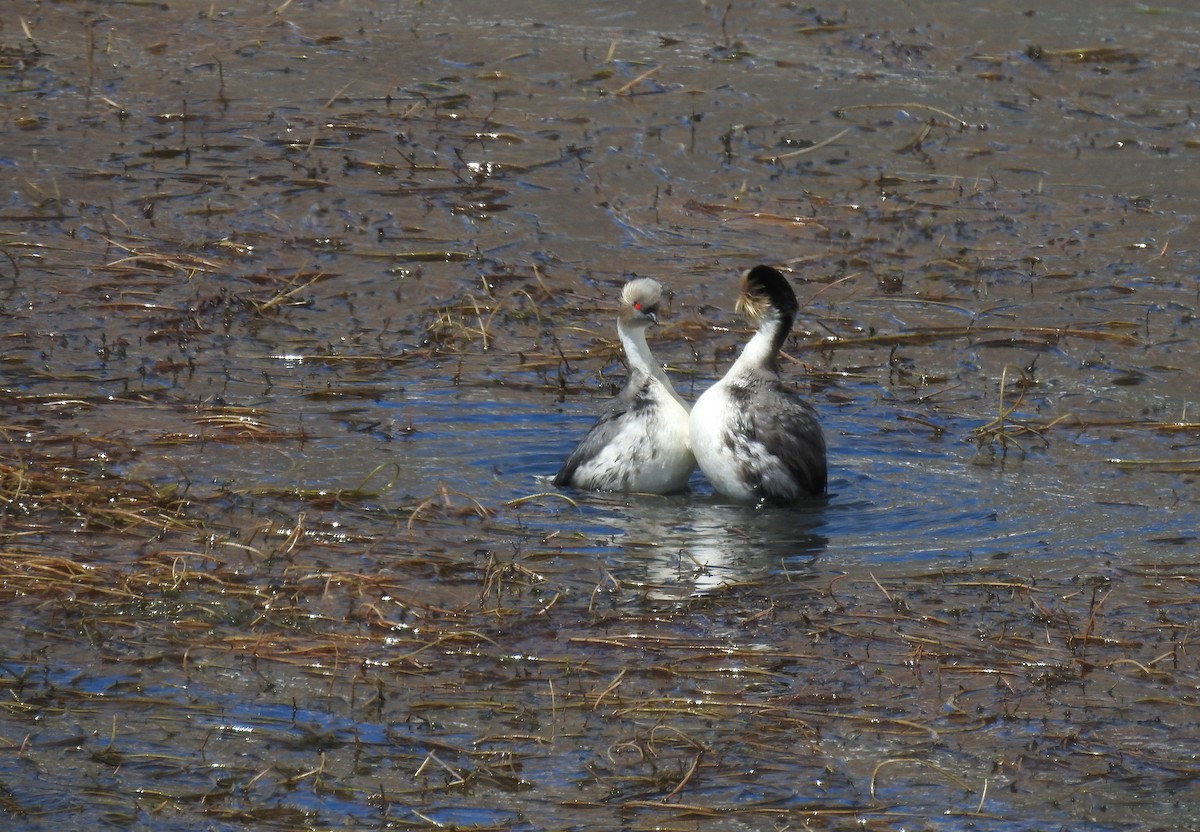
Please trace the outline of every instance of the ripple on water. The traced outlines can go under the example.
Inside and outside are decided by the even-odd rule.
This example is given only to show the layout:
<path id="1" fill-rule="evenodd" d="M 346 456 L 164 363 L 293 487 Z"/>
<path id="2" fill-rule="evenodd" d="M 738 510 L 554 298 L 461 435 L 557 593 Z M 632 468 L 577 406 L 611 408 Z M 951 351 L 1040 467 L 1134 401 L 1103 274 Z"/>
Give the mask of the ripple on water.
<path id="1" fill-rule="evenodd" d="M 777 573 L 803 572 L 817 562 L 830 569 L 930 567 L 982 559 L 1034 558 L 1044 568 L 1148 550 L 1148 539 L 1169 539 L 1195 511 L 1165 510 L 1161 485 L 1113 468 L 1091 448 L 1058 437 L 1054 456 L 1036 450 L 994 458 L 970 444 L 897 431 L 870 408 L 842 408 L 824 413 L 831 465 L 829 497 L 791 507 L 756 508 L 727 503 L 696 472 L 690 493 L 663 497 L 560 492 L 578 505 L 549 500 L 521 517 L 531 534 L 558 534 L 597 557 L 620 561 L 650 577 L 696 573 L 696 589 L 709 588 Z M 411 388 L 403 403 L 388 403 L 384 409 L 404 408 L 417 428 L 395 457 L 405 466 L 407 493 L 430 493 L 442 483 L 491 505 L 554 489 L 548 480 L 593 421 L 598 401 L 560 404 L 544 393 L 503 390 L 444 390 L 425 394 Z M 946 433 L 968 437 L 974 424 L 954 424 Z"/>

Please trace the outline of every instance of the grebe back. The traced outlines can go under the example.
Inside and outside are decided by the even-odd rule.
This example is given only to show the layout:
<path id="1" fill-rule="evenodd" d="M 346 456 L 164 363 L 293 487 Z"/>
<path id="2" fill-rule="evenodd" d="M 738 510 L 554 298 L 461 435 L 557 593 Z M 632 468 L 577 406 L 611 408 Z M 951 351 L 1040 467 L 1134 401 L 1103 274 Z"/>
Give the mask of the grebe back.
<path id="1" fill-rule="evenodd" d="M 627 283 L 622 291 L 617 330 L 627 358 L 629 374 L 624 387 L 564 463 L 553 484 L 591 490 L 654 493 L 671 493 L 685 490 L 696 463 L 692 452 L 688 406 L 676 393 L 661 366 L 655 360 L 646 341 L 646 329 L 657 322 L 664 294 L 660 283 L 652 278 L 638 278 Z"/>

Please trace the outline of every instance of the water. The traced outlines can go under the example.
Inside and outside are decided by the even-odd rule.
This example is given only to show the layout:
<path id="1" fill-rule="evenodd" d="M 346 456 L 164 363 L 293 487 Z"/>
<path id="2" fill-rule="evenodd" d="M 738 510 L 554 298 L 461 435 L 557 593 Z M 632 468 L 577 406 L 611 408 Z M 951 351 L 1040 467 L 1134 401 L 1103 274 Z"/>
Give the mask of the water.
<path id="1" fill-rule="evenodd" d="M 36 7 L 14 16 L 0 41 L 6 187 L 0 197 L 4 502 L 1 809 L 12 828 L 373 829 L 429 823 L 503 829 L 679 828 L 1174 829 L 1200 825 L 1194 786 L 1198 670 L 1187 646 L 1196 623 L 1197 311 L 1194 82 L 1200 18 L 1194 10 L 1107 2 L 950 8 L 940 3 L 859 3 L 842 11 L 773 3 L 447 3 Z M 551 488 L 553 473 L 624 378 L 614 330 L 616 290 L 633 274 L 659 277 L 673 293 L 671 314 L 650 341 L 689 400 L 727 369 L 749 333 L 732 309 L 738 271 L 761 261 L 786 268 L 803 305 L 784 371 L 818 407 L 830 447 L 830 495 L 794 508 L 730 506 L 696 474 L 687 495 L 588 495 Z"/>

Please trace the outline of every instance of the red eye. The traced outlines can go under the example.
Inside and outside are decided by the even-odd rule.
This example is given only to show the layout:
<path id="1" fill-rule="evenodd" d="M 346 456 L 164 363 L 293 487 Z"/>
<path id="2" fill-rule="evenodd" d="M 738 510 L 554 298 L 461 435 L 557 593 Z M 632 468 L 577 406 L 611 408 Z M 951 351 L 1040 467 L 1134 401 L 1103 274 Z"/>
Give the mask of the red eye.
<path id="1" fill-rule="evenodd" d="M 633 305 L 635 309 L 636 310 L 640 311 L 642 307 L 642 306 L 639 302 L 635 302 Z"/>

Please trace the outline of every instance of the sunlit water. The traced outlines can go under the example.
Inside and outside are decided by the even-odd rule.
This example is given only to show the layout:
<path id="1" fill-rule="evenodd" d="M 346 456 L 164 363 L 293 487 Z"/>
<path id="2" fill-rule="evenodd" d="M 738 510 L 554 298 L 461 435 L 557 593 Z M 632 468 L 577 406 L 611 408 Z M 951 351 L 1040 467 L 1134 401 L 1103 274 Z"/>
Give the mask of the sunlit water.
<path id="1" fill-rule="evenodd" d="M 560 490 L 578 505 L 547 501 L 556 510 L 535 520 L 535 534 L 570 531 L 602 537 L 630 556 L 649 548 L 666 555 L 681 554 L 735 580 L 787 568 L 791 558 L 832 571 L 930 569 L 1009 557 L 1039 571 L 1116 561 L 1154 560 L 1175 554 L 1187 529 L 1200 528 L 1194 505 L 1177 493 L 1174 475 L 1125 470 L 1100 454 L 1120 445 L 1076 442 L 1070 435 L 1055 439 L 1049 448 L 1027 439 L 1028 450 L 965 440 L 978 425 L 951 423 L 943 437 L 932 437 L 925 427 L 881 422 L 879 414 L 854 406 L 822 408 L 831 465 L 829 497 L 790 508 L 732 505 L 714 493 L 698 470 L 686 495 L 629 497 Z M 404 402 L 382 403 L 382 412 L 402 411 L 393 421 L 413 420 L 414 430 L 385 448 L 385 458 L 401 466 L 404 488 L 421 495 L 441 484 L 489 502 L 502 502 L 554 489 L 548 482 L 604 404 L 603 398 L 561 404 L 544 396 L 517 402 L 512 394 L 413 390 Z"/>

